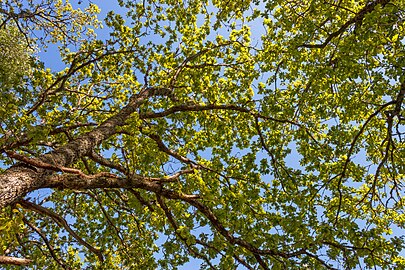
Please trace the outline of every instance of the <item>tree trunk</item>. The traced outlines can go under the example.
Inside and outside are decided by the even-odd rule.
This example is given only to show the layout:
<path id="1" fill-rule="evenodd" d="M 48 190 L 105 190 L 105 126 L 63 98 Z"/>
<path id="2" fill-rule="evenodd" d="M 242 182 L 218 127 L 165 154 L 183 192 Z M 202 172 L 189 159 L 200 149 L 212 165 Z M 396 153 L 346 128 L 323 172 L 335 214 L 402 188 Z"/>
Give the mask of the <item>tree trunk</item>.
<path id="1" fill-rule="evenodd" d="M 91 131 L 80 136 L 76 139 L 61 147 L 42 156 L 37 159 L 30 159 L 16 154 L 13 156 L 20 156 L 23 162 L 13 166 L 0 175 L 0 209 L 15 202 L 24 196 L 29 192 L 52 185 L 46 182 L 50 175 L 55 173 L 59 168 L 72 165 L 78 159 L 91 153 L 95 146 L 99 145 L 101 142 L 115 134 L 117 127 L 124 125 L 126 121 L 131 115 L 149 95 L 149 89 L 144 89 L 140 94 L 132 96 L 129 103 L 116 114 Z M 63 172 L 63 168 L 58 170 Z"/>

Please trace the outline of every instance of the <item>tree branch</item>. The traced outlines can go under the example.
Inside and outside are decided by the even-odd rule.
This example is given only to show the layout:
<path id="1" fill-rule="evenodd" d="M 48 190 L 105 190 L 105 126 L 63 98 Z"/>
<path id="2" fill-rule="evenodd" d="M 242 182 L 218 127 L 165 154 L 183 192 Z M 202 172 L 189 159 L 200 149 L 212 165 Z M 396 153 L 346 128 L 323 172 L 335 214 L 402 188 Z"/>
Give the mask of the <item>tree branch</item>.
<path id="1" fill-rule="evenodd" d="M 97 248 L 95 248 L 79 236 L 76 232 L 72 230 L 66 220 L 62 217 L 48 209 L 44 207 L 30 202 L 25 200 L 20 200 L 18 203 L 23 207 L 38 213 L 39 214 L 45 215 L 51 217 L 56 223 L 65 228 L 67 232 L 81 244 L 87 248 L 98 257 L 101 262 L 105 260 L 104 259 L 101 250 Z"/>
<path id="2" fill-rule="evenodd" d="M 9 265 L 24 266 L 29 264 L 33 262 L 32 260 L 23 258 L 19 258 L 8 256 L 0 256 L 0 264 Z"/>
<path id="3" fill-rule="evenodd" d="M 228 110 L 240 112 L 249 114 L 255 117 L 267 120 L 269 120 L 281 123 L 289 123 L 289 124 L 301 127 L 299 123 L 286 119 L 278 119 L 273 117 L 262 115 L 247 108 L 232 104 L 209 104 L 205 105 L 199 104 L 183 104 L 181 105 L 177 105 L 170 108 L 166 110 L 161 112 L 157 112 L 147 113 L 140 114 L 140 119 L 149 119 L 160 118 L 176 113 L 181 112 L 194 111 L 199 112 L 197 111 L 218 110 Z"/>
<path id="4" fill-rule="evenodd" d="M 33 224 L 28 221 L 24 216 L 23 219 L 24 223 L 30 227 L 32 229 L 42 238 L 50 253 L 53 259 L 61 266 L 65 269 L 67 269 L 67 268 L 64 261 L 63 260 L 58 258 L 55 252 L 54 248 L 46 237 L 44 233 L 37 227 Z"/>
<path id="5" fill-rule="evenodd" d="M 91 131 L 80 136 L 76 139 L 59 148 L 44 155 L 39 158 L 40 161 L 46 163 L 59 167 L 66 167 L 72 164 L 81 157 L 90 155 L 95 146 L 99 145 L 101 142 L 117 133 L 117 128 L 125 125 L 127 120 L 149 96 L 149 89 L 142 89 L 138 94 L 131 97 L 128 104 L 124 107 L 116 114 Z M 0 175 L 0 209 L 16 201 L 29 192 L 48 185 L 44 179 L 48 179 L 55 171 L 50 168 L 42 168 L 32 169 L 18 163 Z"/>
<path id="6" fill-rule="evenodd" d="M 351 25 L 362 21 L 366 14 L 370 13 L 374 11 L 375 7 L 380 4 L 384 6 L 391 1 L 389 0 L 377 0 L 373 2 L 366 5 L 363 9 L 358 12 L 356 16 L 355 16 L 344 24 L 336 31 L 329 35 L 323 43 L 319 44 L 303 44 L 297 47 L 312 48 L 323 48 L 327 46 L 333 38 L 334 38 L 340 35 Z"/>

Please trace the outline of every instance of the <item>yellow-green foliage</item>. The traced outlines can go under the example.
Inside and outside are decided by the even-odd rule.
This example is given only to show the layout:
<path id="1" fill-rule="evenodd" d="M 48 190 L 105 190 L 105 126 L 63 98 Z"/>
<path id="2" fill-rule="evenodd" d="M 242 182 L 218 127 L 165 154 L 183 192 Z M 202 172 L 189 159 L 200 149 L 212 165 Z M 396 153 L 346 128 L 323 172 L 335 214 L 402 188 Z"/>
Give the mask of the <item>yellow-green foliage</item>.
<path id="1" fill-rule="evenodd" d="M 405 223 L 404 205 L 405 153 L 404 99 L 405 93 L 405 1 L 401 0 L 310 0 L 253 0 L 161 0 L 129 1 L 119 0 L 122 9 L 106 11 L 104 34 L 96 38 L 99 8 L 93 5 L 81 10 L 67 1 L 55 1 L 55 14 L 63 19 L 52 24 L 46 22 L 51 42 L 58 43 L 64 68 L 36 66 L 27 88 L 0 96 L 0 118 L 2 126 L 0 147 L 30 157 L 41 158 L 46 151 L 87 154 L 68 166 L 74 169 L 45 172 L 43 181 L 73 177 L 87 183 L 97 179 L 103 188 L 74 190 L 60 188 L 40 195 L 44 206 L 65 219 L 74 232 L 87 242 L 87 246 L 57 221 L 42 213 L 24 209 L 22 214 L 43 233 L 44 238 L 27 225 L 22 236 L 23 248 L 15 247 L 14 255 L 35 258 L 35 268 L 63 269 L 51 254 L 44 237 L 57 256 L 73 269 L 176 269 L 193 257 L 199 259 L 203 269 L 237 269 L 243 264 L 249 269 L 404 269 Z M 15 28 L 9 26 L 0 32 L 0 44 L 5 47 L 0 63 L 0 82 L 4 89 L 21 84 L 23 78 L 29 75 L 29 52 L 24 39 Z M 0 217 L 0 244 L 11 242 L 19 227 L 19 213 Z M 99 134 L 112 127 L 114 134 L 90 150 L 60 149 L 76 139 L 84 140 L 95 127 L 99 127 L 88 141 L 106 138 Z M 101 250 L 106 259 L 102 263 L 94 250 Z M 11 164 L 11 158 L 1 154 L 1 162 Z M 111 183 L 134 186 L 119 189 Z M 63 24 L 69 18 L 75 18 L 73 24 Z"/>
<path id="2" fill-rule="evenodd" d="M 31 74 L 31 57 L 33 50 L 28 46 L 27 41 L 22 33 L 18 31 L 17 27 L 10 26 L 0 30 L 0 84 L 1 92 L 12 87 L 22 85 L 23 83 L 23 79 Z"/>

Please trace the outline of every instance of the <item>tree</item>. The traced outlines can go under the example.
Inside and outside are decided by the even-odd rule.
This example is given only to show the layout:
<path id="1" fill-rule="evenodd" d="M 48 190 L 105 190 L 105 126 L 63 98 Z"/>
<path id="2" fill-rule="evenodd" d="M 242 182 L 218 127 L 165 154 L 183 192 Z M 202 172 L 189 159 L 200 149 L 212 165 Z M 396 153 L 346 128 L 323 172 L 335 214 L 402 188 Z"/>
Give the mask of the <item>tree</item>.
<path id="1" fill-rule="evenodd" d="M 13 22 L 30 43 L 38 30 L 37 47 L 59 42 L 60 56 L 66 68 L 60 71 L 45 69 L 40 59 L 32 63 L 32 76 L 25 76 L 25 86 L 12 87 L 13 105 L 2 117 L 1 158 L 5 168 L 0 176 L 1 237 L 0 262 L 52 268 L 143 269 L 176 268 L 192 258 L 200 259 L 202 268 L 215 269 L 245 268 L 250 269 L 304 269 L 405 268 L 403 255 L 404 240 L 400 233 L 404 227 L 403 199 L 404 151 L 402 113 L 405 90 L 404 63 L 404 2 L 399 0 L 349 1 L 192 1 L 117 1 L 129 12 L 120 14 L 109 11 L 103 23 L 110 36 L 104 39 L 95 37 L 94 30 L 100 23 L 95 14 L 100 10 L 91 2 L 85 12 L 73 8 L 68 2 L 43 1 L 39 3 L 29 1 L 26 6 L 0 0 L 3 26 Z M 3 109 L 11 100 L 1 99 Z"/>

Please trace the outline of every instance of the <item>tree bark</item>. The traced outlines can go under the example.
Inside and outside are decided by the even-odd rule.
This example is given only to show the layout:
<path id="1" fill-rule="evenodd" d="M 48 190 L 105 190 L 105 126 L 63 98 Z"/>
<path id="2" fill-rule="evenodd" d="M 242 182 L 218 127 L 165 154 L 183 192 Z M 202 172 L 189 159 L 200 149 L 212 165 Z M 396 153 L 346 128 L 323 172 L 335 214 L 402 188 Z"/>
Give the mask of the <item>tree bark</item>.
<path id="1" fill-rule="evenodd" d="M 33 261 L 32 260 L 23 258 L 18 258 L 7 256 L 0 256 L 0 264 L 12 265 L 21 266 L 29 264 Z"/>
<path id="2" fill-rule="evenodd" d="M 59 148 L 44 155 L 38 159 L 45 163 L 53 165 L 56 168 L 70 166 L 78 159 L 91 153 L 92 149 L 103 141 L 116 133 L 117 127 L 125 125 L 125 121 L 129 118 L 131 114 L 135 112 L 146 98 L 150 96 L 149 89 L 143 89 L 139 94 L 131 97 L 128 104 L 124 107 L 116 114 L 91 131 L 80 136 L 76 139 Z M 47 182 L 51 175 L 55 173 L 55 170 L 46 169 L 34 166 L 32 164 L 18 163 L 7 170 L 0 175 L 0 209 L 15 202 L 30 192 L 38 189 L 47 187 L 56 183 L 51 184 Z"/>

